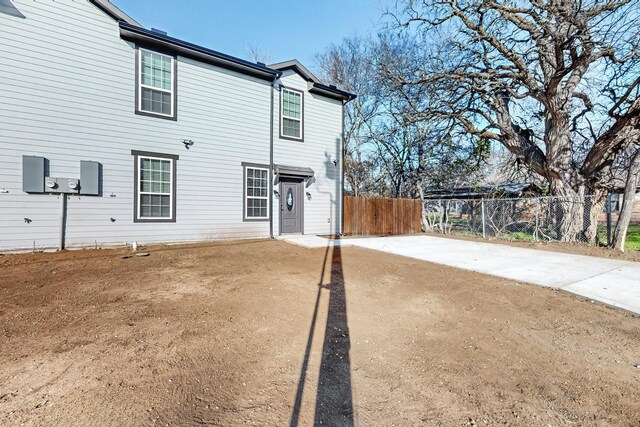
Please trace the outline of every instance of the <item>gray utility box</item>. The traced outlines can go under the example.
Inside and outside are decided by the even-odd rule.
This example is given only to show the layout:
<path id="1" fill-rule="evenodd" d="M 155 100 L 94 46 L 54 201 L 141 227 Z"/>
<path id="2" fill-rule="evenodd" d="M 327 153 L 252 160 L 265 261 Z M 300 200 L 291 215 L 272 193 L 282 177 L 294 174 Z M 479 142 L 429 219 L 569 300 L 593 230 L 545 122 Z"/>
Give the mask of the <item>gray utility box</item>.
<path id="1" fill-rule="evenodd" d="M 80 184 L 81 182 L 80 194 L 85 195 L 100 195 L 100 163 L 92 161 L 80 161 Z"/>
<path id="2" fill-rule="evenodd" d="M 22 156 L 23 168 L 23 191 L 27 193 L 58 193 L 71 194 L 90 195 L 101 196 L 101 163 L 92 161 L 80 161 L 80 179 L 74 178 L 66 178 L 46 177 L 45 175 L 49 173 L 47 161 L 44 157 L 36 156 Z"/>
<path id="3" fill-rule="evenodd" d="M 22 156 L 23 164 L 23 191 L 27 193 L 45 193 L 45 158 L 37 156 Z"/>
<path id="4" fill-rule="evenodd" d="M 79 194 L 80 184 L 78 179 L 70 178 L 61 178 L 45 177 L 45 192 L 54 193 L 75 194 Z"/>

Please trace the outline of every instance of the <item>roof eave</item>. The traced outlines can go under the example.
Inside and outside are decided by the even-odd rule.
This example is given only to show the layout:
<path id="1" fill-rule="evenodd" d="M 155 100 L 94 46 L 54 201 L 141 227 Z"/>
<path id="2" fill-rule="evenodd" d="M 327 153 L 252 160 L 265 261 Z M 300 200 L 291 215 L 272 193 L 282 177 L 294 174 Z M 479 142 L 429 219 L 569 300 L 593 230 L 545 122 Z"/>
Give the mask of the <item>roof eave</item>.
<path id="1" fill-rule="evenodd" d="M 350 102 L 358 96 L 356 95 L 336 88 L 336 87 L 324 85 L 319 83 L 308 83 L 308 88 L 309 92 L 339 100 L 341 100 L 346 103 Z"/>
<path id="2" fill-rule="evenodd" d="M 268 65 L 269 68 L 280 71 L 293 70 L 309 82 L 320 83 L 322 81 L 312 73 L 302 64 L 299 61 L 294 59 L 294 60 L 285 61 L 278 63 Z"/>
<path id="3" fill-rule="evenodd" d="M 109 0 L 88 0 L 93 4 L 116 21 L 122 21 L 126 22 L 131 25 L 142 27 L 142 25 L 111 3 Z"/>
<path id="4" fill-rule="evenodd" d="M 268 67 L 256 64 L 236 58 L 186 42 L 145 29 L 120 20 L 120 35 L 122 39 L 152 47 L 164 49 L 188 57 L 227 69 L 265 80 L 272 81 L 281 76 L 282 72 L 268 68 Z"/>

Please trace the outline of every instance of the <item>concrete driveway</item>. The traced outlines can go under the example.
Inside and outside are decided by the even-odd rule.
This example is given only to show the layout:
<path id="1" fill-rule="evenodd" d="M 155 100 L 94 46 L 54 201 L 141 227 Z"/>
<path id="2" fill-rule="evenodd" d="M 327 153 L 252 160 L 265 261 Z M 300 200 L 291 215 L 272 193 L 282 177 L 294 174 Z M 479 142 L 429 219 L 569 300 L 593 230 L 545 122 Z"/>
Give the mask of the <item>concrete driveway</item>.
<path id="1" fill-rule="evenodd" d="M 327 245 L 356 246 L 399 255 L 514 280 L 563 290 L 590 299 L 599 301 L 640 315 L 640 263 L 625 261 L 523 248 L 497 244 L 423 236 L 380 237 L 331 241 L 315 236 L 296 236 L 283 239 L 306 247 L 326 247 Z"/>

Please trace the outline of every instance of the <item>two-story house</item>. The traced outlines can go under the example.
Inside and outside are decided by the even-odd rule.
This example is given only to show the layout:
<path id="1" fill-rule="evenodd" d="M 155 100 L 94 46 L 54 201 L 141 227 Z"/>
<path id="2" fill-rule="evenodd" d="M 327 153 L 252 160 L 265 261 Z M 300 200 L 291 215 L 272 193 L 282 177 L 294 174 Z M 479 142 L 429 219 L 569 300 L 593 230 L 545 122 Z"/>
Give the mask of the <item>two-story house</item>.
<path id="1" fill-rule="evenodd" d="M 331 234 L 341 233 L 342 186 L 343 108 L 355 95 L 324 84 L 296 60 L 270 65 L 253 63 L 174 38 L 160 31 L 146 29 L 106 0 L 0 0 L 0 227 L 0 250 L 13 250 L 197 241 L 227 238 L 269 237 L 288 233 Z"/>

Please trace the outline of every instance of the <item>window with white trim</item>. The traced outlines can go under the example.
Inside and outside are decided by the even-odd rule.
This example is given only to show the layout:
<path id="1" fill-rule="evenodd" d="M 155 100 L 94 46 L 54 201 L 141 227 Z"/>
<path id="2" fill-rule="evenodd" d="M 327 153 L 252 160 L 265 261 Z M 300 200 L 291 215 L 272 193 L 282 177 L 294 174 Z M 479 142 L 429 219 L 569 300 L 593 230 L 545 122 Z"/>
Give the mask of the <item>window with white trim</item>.
<path id="1" fill-rule="evenodd" d="M 303 140 L 303 96 L 302 92 L 296 91 L 290 89 L 282 88 L 281 93 L 281 121 L 280 125 L 281 133 L 281 137 Z"/>
<path id="2" fill-rule="evenodd" d="M 138 110 L 143 113 L 148 113 L 171 118 L 175 117 L 174 105 L 175 89 L 174 63 L 175 59 L 171 56 L 161 54 L 144 49 L 139 49 L 138 67 L 139 73 L 138 80 L 139 84 L 138 91 Z"/>
<path id="3" fill-rule="evenodd" d="M 268 187 L 269 177 L 269 170 L 265 168 L 252 167 L 246 166 L 245 169 L 245 219 L 269 219 L 268 207 L 269 199 L 268 200 L 269 191 Z"/>
<path id="4" fill-rule="evenodd" d="M 171 158 L 158 157 L 142 155 L 136 155 L 137 178 L 136 189 L 136 220 L 161 221 L 175 221 L 175 196 L 174 192 L 175 170 L 175 160 Z"/>

